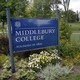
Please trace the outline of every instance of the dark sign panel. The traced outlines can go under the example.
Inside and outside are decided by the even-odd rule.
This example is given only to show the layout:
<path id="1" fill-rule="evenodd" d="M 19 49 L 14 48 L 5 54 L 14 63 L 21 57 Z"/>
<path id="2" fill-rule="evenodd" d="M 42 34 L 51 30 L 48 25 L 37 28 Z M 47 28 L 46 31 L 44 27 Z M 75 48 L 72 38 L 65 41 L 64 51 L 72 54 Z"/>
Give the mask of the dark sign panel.
<path id="1" fill-rule="evenodd" d="M 58 44 L 58 20 L 56 19 L 50 19 L 48 20 L 44 19 L 46 20 L 34 19 L 20 19 L 22 20 L 18 19 L 12 19 L 12 34 L 13 38 L 12 36 L 13 40 L 13 50 L 16 51 L 27 51 L 36 49 L 40 49 L 52 46 L 57 46 Z"/>

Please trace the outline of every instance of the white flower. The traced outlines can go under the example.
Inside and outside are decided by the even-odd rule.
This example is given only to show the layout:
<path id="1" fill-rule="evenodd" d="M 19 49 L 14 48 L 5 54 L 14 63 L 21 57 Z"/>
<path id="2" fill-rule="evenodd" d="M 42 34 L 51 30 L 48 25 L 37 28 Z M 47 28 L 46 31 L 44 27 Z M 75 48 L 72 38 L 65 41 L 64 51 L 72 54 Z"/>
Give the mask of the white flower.
<path id="1" fill-rule="evenodd" d="M 45 51 L 41 51 L 40 54 L 43 54 L 44 52 Z"/>

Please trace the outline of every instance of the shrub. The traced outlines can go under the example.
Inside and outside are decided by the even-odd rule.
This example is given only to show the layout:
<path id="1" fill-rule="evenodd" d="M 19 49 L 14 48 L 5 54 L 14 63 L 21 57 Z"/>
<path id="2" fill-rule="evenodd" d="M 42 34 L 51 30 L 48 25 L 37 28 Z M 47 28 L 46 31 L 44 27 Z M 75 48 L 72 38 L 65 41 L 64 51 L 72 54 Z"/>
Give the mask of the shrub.
<path id="1" fill-rule="evenodd" d="M 17 57 L 14 58 L 16 67 L 16 73 L 15 74 L 11 74 L 11 69 L 10 56 L 5 56 L 3 57 L 4 59 L 2 66 L 2 69 L 0 74 L 1 76 L 0 75 L 0 80 L 3 80 L 8 79 L 6 80 L 11 79 L 12 79 L 13 76 L 15 80 L 17 79 L 18 80 L 25 80 L 23 79 L 28 80 L 36 80 L 36 72 L 40 71 L 42 69 L 48 65 L 51 64 L 55 64 L 61 60 L 60 56 L 59 58 L 56 51 L 57 50 L 54 50 L 50 52 L 50 53 L 46 51 L 39 52 L 41 53 L 39 54 L 34 54 L 29 56 L 31 57 L 27 58 L 24 59 L 22 57 L 21 59 Z"/>
<path id="2" fill-rule="evenodd" d="M 10 56 L 7 56 L 3 54 L 0 54 L 0 65 L 2 68 L 3 64 L 5 64 L 7 60 L 10 60 Z"/>
<path id="3" fill-rule="evenodd" d="M 74 63 L 74 65 L 76 65 L 80 64 L 80 53 L 76 53 L 78 54 L 75 54 L 74 59 L 73 57 Z"/>
<path id="4" fill-rule="evenodd" d="M 18 66 L 16 68 L 16 73 L 12 75 L 11 72 L 12 74 L 11 69 L 10 57 L 6 56 L 6 61 L 5 61 L 3 65 L 2 63 L 2 69 L 0 75 L 0 80 L 7 80 L 11 78 L 13 75 L 15 79 L 16 80 L 22 80 L 26 79 L 31 80 L 36 80 L 34 79 L 35 77 L 35 71 L 33 71 L 33 70 L 28 68 L 27 65 L 27 60 L 26 59 L 22 59 L 19 61 L 18 62 L 15 57 L 15 60 L 16 64 L 14 65 Z"/>
<path id="5" fill-rule="evenodd" d="M 60 39 L 62 40 L 66 40 L 70 41 L 71 31 L 71 26 L 67 23 L 66 23 L 64 19 L 61 18 L 60 25 Z"/>
<path id="6" fill-rule="evenodd" d="M 7 54 L 9 53 L 9 49 L 8 40 L 7 35 L 6 37 L 2 37 L 1 35 L 0 40 L 0 53 Z"/>
<path id="7" fill-rule="evenodd" d="M 1 64 L 2 64 L 0 72 L 0 80 L 7 80 L 12 77 L 11 67 L 10 56 L 6 55 L 8 56 L 2 54 L 1 59 Z M 16 57 L 14 58 L 15 62 L 17 61 Z"/>
<path id="8" fill-rule="evenodd" d="M 0 80 L 8 80 L 12 75 L 11 70 L 3 69 L 0 74 Z"/>
<path id="9" fill-rule="evenodd" d="M 60 77 L 60 76 L 67 75 L 71 72 L 71 68 L 70 70 L 68 67 L 60 65 L 62 64 L 57 64 L 55 65 L 50 65 L 46 67 L 42 70 L 41 69 L 41 73 L 40 71 L 37 75 L 40 80 L 53 80 Z"/>
<path id="10" fill-rule="evenodd" d="M 35 80 L 36 79 L 35 75 L 35 71 L 31 70 L 26 70 L 28 69 L 24 70 L 26 69 L 19 69 L 15 74 L 15 78 L 18 80 Z"/>
<path id="11" fill-rule="evenodd" d="M 70 67 L 68 68 L 73 68 L 74 66 L 74 59 L 68 58 L 64 58 L 66 59 L 63 59 L 62 64 L 63 62 L 63 65 Z"/>
<path id="12" fill-rule="evenodd" d="M 77 53 L 79 53 L 80 51 L 80 44 L 73 43 L 67 42 L 65 44 L 61 45 L 61 50 L 60 50 L 63 57 L 69 57 L 73 58 L 76 54 Z"/>
<path id="13" fill-rule="evenodd" d="M 36 80 L 36 72 L 32 70 L 28 70 L 27 73 L 26 79 L 27 78 L 29 80 Z"/>
<path id="14" fill-rule="evenodd" d="M 73 66 L 75 65 L 79 65 L 80 63 L 80 53 L 76 53 L 74 56 L 74 58 L 68 57 L 64 58 L 62 62 L 63 64 L 71 68 L 75 67 Z"/>
<path id="15" fill-rule="evenodd" d="M 39 54 L 34 54 L 29 57 L 29 59 L 28 66 L 32 68 L 33 69 L 38 70 L 36 69 L 40 69 L 46 66 L 50 63 L 54 64 L 60 60 L 62 58 L 58 57 L 57 53 L 51 52 L 52 53 L 45 52 L 47 51 L 43 51 Z"/>
<path id="16" fill-rule="evenodd" d="M 10 60 L 10 56 L 8 56 L 2 55 L 1 64 L 2 62 L 2 67 L 0 75 L 0 80 L 6 80 L 10 78 L 12 76 L 11 71 L 11 65 Z"/>
<path id="17" fill-rule="evenodd" d="M 28 65 L 27 67 L 28 64 L 26 59 L 22 59 L 20 60 L 16 63 L 16 67 L 19 69 L 27 69 Z"/>

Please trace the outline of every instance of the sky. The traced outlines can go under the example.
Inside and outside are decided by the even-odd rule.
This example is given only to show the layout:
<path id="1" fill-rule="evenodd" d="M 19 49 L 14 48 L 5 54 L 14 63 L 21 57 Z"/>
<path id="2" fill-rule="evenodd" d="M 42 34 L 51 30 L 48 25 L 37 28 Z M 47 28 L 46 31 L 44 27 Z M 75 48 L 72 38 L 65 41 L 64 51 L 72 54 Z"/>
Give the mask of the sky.
<path id="1" fill-rule="evenodd" d="M 70 0 L 69 10 L 70 9 L 74 11 L 77 12 L 77 9 L 80 13 L 80 0 Z M 60 5 L 61 8 L 64 8 L 62 7 L 64 6 Z"/>
<path id="2" fill-rule="evenodd" d="M 77 9 L 80 13 L 80 0 L 70 0 L 70 4 L 69 8 L 76 12 L 77 12 Z"/>

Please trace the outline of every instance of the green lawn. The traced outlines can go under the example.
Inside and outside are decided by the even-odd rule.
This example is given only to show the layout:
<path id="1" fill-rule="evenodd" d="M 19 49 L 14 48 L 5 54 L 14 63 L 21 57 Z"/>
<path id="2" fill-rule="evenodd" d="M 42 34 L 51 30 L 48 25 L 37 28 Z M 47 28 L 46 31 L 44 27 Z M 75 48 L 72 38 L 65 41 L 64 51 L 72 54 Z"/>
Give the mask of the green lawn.
<path id="1" fill-rule="evenodd" d="M 72 43 L 74 40 L 76 42 L 80 42 L 80 23 L 70 23 L 72 32 L 71 39 Z"/>
<path id="2" fill-rule="evenodd" d="M 80 33 L 72 33 L 71 38 L 72 43 L 73 41 L 78 42 L 80 42 Z"/>
<path id="3" fill-rule="evenodd" d="M 71 27 L 72 32 L 80 32 L 80 23 L 68 23 L 72 26 Z"/>

